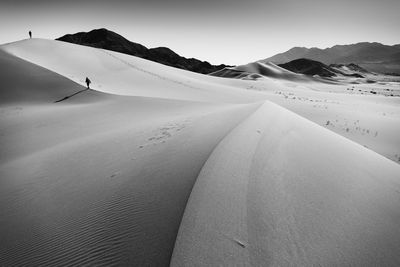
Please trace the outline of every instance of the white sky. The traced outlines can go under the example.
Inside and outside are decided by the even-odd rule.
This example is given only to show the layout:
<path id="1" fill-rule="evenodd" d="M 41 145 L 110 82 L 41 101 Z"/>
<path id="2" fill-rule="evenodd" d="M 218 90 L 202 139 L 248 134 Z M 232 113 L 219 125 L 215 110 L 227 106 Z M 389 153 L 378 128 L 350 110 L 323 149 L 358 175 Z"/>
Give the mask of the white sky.
<path id="1" fill-rule="evenodd" d="M 265 58 L 297 46 L 326 48 L 338 44 L 347 44 L 366 41 L 379 42 L 390 45 L 400 43 L 400 0 L 339 0 L 335 1 L 319 0 L 204 0 L 200 1 L 180 0 L 136 0 L 132 1 L 118 0 L 111 1 L 103 0 L 75 0 L 65 1 L 37 0 L 33 1 L 3 0 L 0 4 L 0 44 L 27 38 L 29 29 L 33 31 L 34 37 L 54 39 L 68 33 L 91 30 L 97 28 L 106 28 L 122 35 L 132 41 L 149 47 L 167 46 L 184 57 L 193 57 L 216 64 L 242 64 Z"/>

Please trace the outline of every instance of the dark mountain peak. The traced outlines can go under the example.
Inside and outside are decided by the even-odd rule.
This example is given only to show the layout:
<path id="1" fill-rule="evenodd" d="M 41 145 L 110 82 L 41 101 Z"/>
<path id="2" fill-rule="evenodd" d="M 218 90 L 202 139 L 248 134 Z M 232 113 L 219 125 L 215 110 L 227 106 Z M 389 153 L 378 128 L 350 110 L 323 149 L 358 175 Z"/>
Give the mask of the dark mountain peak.
<path id="1" fill-rule="evenodd" d="M 89 32 L 80 32 L 73 34 L 67 34 L 62 37 L 58 38 L 59 39 L 71 38 L 74 39 L 78 38 L 91 39 L 97 39 L 106 37 L 109 32 L 111 32 L 104 28 L 99 28 L 101 29 L 95 29 Z"/>
<path id="2" fill-rule="evenodd" d="M 109 32 L 113 32 L 108 30 L 109 29 L 104 28 L 100 28 L 98 29 L 94 29 L 91 31 L 87 33 L 91 33 L 102 32 L 104 33 L 105 31 L 105 33 Z"/>
<path id="3" fill-rule="evenodd" d="M 82 45 L 105 49 L 143 58 L 170 66 L 205 74 L 211 73 L 224 68 L 227 65 L 221 65 L 215 66 L 194 58 L 188 59 L 179 55 L 167 47 L 158 47 L 149 49 L 140 44 L 132 42 L 120 35 L 104 28 L 100 28 L 87 32 L 80 32 L 73 34 L 68 34 L 56 39 L 57 40 Z"/>
<path id="4" fill-rule="evenodd" d="M 293 72 L 308 75 L 317 75 L 321 77 L 327 77 L 329 78 L 335 76 L 344 76 L 360 78 L 364 78 L 365 77 L 359 73 L 367 73 L 367 71 L 357 65 L 352 63 L 347 65 L 341 64 L 335 64 L 327 65 L 321 62 L 305 58 L 301 58 L 289 62 L 284 64 L 279 64 L 280 67 L 284 68 Z"/>
<path id="5" fill-rule="evenodd" d="M 165 47 L 155 47 L 157 48 L 152 48 L 148 50 L 150 51 L 157 52 L 157 53 L 173 56 L 179 57 L 179 55 L 174 52 L 174 51 L 169 48 Z"/>
<path id="6" fill-rule="evenodd" d="M 96 29 L 91 31 L 86 34 L 87 37 L 92 39 L 95 40 L 101 40 L 105 38 L 111 38 L 109 39 L 117 38 L 126 39 L 121 36 L 115 33 L 104 28 L 99 28 L 101 29 Z"/>
<path id="7" fill-rule="evenodd" d="M 303 65 L 315 65 L 326 66 L 326 65 L 322 63 L 311 59 L 304 58 L 300 58 L 295 60 L 294 60 L 288 63 L 290 63 L 296 65 L 302 66 Z"/>
<path id="8" fill-rule="evenodd" d="M 104 28 L 99 28 L 101 29 L 96 29 L 89 32 L 81 32 L 74 34 L 68 34 L 55 40 L 59 40 L 76 44 L 88 46 L 110 50 L 136 56 L 143 57 L 147 56 L 147 48 L 137 43 L 131 42 L 120 35 L 114 32 L 108 30 Z"/>
<path id="9" fill-rule="evenodd" d="M 296 73 L 299 73 L 309 75 L 318 75 L 322 77 L 331 77 L 336 75 L 328 66 L 320 62 L 313 60 L 305 58 L 301 58 L 289 62 L 284 64 L 279 64 L 278 66 Z"/>

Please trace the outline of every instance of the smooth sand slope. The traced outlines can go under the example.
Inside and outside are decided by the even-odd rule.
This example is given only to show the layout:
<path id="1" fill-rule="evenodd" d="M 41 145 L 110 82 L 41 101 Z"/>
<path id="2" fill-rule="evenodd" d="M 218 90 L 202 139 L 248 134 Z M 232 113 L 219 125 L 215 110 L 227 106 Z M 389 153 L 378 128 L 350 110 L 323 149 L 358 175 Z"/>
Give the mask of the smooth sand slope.
<path id="1" fill-rule="evenodd" d="M 398 266 L 400 262 L 400 187 L 400 166 L 369 150 L 312 123 L 290 112 L 267 102 L 226 137 L 214 151 L 202 169 L 191 195 L 183 218 L 172 259 L 172 266 L 208 266 L 212 265 L 243 266 Z"/>
<path id="2" fill-rule="evenodd" d="M 85 107 L 79 107 L 79 112 L 71 107 L 62 107 L 55 111 L 25 111 L 36 114 L 25 115 L 21 112 L 1 119 L 1 123 L 11 134 L 3 133 L 2 151 L 0 199 L 1 221 L 0 264 L 6 266 L 18 265 L 27 266 L 52 265 L 141 265 L 150 264 L 156 266 L 168 264 L 181 218 L 186 202 L 199 171 L 214 147 L 230 129 L 250 111 L 251 107 L 240 109 L 207 107 L 211 115 L 204 108 L 186 107 L 172 103 L 138 101 Z M 186 116 L 175 115 L 182 112 L 183 107 Z M 82 115 L 82 113 L 95 114 L 101 115 Z M 100 111 L 107 110 L 108 116 Z"/>
<path id="3" fill-rule="evenodd" d="M 308 81 L 298 83 L 287 79 L 264 78 L 258 81 L 233 80 L 202 75 L 165 66 L 127 55 L 50 40 L 33 39 L 0 46 L 0 147 L 0 266 L 83 266 L 169 266 L 172 254 L 172 265 L 275 265 L 390 264 L 399 262 L 399 247 L 400 166 L 372 151 L 319 126 L 266 100 L 271 100 L 317 122 L 325 120 L 327 115 L 314 106 L 310 99 L 337 99 L 339 114 L 352 114 L 354 103 L 372 114 L 392 106 L 393 122 L 398 121 L 397 101 L 376 103 L 376 98 L 357 96 L 347 99 L 342 87 L 320 87 L 320 83 Z M 81 85 L 87 75 L 92 79 L 94 90 L 87 90 Z M 389 126 L 389 121 L 384 121 L 381 126 Z M 347 105 L 346 113 L 339 111 Z"/>

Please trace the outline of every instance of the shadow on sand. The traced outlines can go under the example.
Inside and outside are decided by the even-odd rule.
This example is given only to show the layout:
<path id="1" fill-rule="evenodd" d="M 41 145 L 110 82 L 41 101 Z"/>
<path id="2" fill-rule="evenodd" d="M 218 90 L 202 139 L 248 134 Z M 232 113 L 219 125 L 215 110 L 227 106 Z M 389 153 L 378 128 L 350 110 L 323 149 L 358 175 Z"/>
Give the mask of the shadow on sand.
<path id="1" fill-rule="evenodd" d="M 85 91 L 89 90 L 91 88 L 86 88 L 84 89 L 79 91 L 71 95 L 65 97 L 56 101 L 53 102 L 56 103 L 61 102 L 70 98 L 76 95 Z"/>

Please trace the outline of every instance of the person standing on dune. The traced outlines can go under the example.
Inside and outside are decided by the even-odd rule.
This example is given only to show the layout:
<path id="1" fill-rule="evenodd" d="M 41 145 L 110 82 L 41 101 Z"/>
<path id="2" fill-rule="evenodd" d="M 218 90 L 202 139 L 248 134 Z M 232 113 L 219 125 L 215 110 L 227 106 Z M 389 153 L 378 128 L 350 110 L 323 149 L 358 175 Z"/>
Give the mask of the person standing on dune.
<path id="1" fill-rule="evenodd" d="M 33 32 L 29 31 L 29 37 L 32 38 L 32 33 Z"/>
<path id="2" fill-rule="evenodd" d="M 85 81 L 87 85 L 87 89 L 90 89 L 90 84 L 91 82 L 89 78 L 87 76 Z"/>

